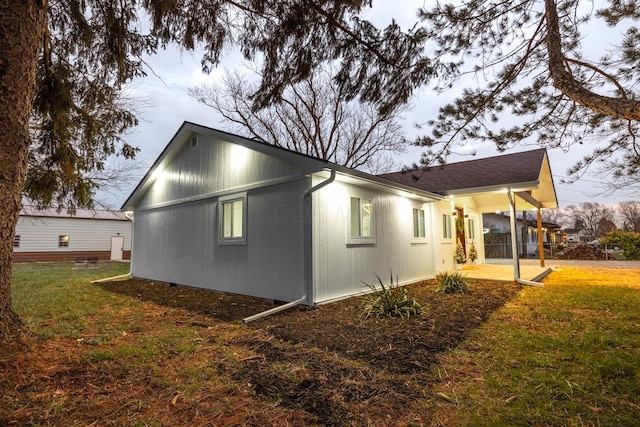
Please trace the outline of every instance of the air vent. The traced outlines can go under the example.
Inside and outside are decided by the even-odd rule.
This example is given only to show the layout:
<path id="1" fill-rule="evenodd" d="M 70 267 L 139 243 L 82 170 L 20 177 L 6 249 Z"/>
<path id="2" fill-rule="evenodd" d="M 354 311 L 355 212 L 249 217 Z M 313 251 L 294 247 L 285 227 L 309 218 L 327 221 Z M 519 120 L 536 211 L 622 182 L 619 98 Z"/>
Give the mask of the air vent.
<path id="1" fill-rule="evenodd" d="M 197 135 L 193 135 L 191 138 L 191 148 L 196 148 L 198 145 L 198 139 Z"/>

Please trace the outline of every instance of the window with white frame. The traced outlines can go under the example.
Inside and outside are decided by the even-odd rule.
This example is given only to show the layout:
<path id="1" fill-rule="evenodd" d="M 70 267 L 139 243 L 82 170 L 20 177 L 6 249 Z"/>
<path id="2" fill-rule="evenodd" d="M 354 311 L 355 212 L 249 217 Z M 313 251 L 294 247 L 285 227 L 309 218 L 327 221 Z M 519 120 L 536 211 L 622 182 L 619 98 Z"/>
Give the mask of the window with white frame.
<path id="1" fill-rule="evenodd" d="M 451 239 L 452 237 L 452 216 L 449 214 L 442 214 L 442 222 L 443 238 L 446 239 Z"/>
<path id="2" fill-rule="evenodd" d="M 423 209 L 415 208 L 413 210 L 413 238 L 426 238 L 425 223 L 425 212 Z"/>
<path id="3" fill-rule="evenodd" d="M 466 230 L 467 234 L 467 238 L 471 239 L 475 239 L 475 223 L 474 219 L 470 218 L 467 221 L 467 228 Z"/>
<path id="4" fill-rule="evenodd" d="M 246 203 L 246 194 L 224 197 L 219 199 L 219 210 L 220 228 L 219 243 L 224 244 L 246 244 L 246 212 L 247 208 Z"/>
<path id="5" fill-rule="evenodd" d="M 373 238 L 373 221 L 372 200 L 368 198 L 350 197 L 350 219 L 349 236 L 352 238 Z"/>
<path id="6" fill-rule="evenodd" d="M 20 235 L 14 235 L 13 246 L 15 248 L 19 248 L 20 246 Z"/>
<path id="7" fill-rule="evenodd" d="M 58 246 L 61 247 L 68 247 L 69 245 L 69 236 L 67 235 L 60 235 L 59 237 Z"/>

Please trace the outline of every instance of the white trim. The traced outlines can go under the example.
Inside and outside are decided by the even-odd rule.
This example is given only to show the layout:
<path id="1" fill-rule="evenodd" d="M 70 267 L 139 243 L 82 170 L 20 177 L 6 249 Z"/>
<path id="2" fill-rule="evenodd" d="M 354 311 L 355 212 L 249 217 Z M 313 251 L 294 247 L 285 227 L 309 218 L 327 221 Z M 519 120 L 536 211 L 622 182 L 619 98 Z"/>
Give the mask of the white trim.
<path id="1" fill-rule="evenodd" d="M 218 224 L 217 239 L 219 245 L 247 245 L 247 193 L 243 192 L 218 198 Z M 224 225 L 224 206 L 238 201 L 242 202 L 242 215 L 241 236 L 237 237 L 223 237 Z"/>
<path id="2" fill-rule="evenodd" d="M 374 196 L 370 193 L 358 191 L 352 189 L 347 196 L 346 207 L 347 205 L 346 226 L 346 242 L 347 246 L 367 245 L 372 245 L 376 244 L 376 235 L 375 231 L 376 219 L 376 212 Z M 369 224 L 370 234 L 369 236 L 360 236 L 361 230 L 358 230 L 358 235 L 353 235 L 352 224 L 352 199 L 359 199 L 359 209 L 358 213 L 359 217 L 362 209 L 362 200 L 368 200 L 371 205 L 370 220 Z M 362 218 L 359 218 L 360 222 Z"/>
<path id="3" fill-rule="evenodd" d="M 429 230 L 427 224 L 427 213 L 422 205 L 412 206 L 411 215 L 412 222 L 411 227 L 411 233 L 412 233 L 410 241 L 411 244 L 424 244 L 429 243 Z M 422 218 L 423 224 L 423 228 L 424 236 L 416 236 L 415 224 L 415 220 L 414 215 L 415 211 L 421 211 L 423 215 Z"/>

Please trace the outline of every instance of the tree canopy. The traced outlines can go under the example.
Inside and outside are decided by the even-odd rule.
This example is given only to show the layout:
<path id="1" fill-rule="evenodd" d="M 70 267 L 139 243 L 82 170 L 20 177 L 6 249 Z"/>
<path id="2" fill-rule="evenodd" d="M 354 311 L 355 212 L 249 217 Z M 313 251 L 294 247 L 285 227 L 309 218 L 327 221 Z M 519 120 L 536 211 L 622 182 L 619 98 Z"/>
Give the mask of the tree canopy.
<path id="1" fill-rule="evenodd" d="M 421 137 L 416 143 L 427 148 L 421 162 L 429 164 L 437 160 L 444 161 L 455 143 L 468 140 L 492 142 L 502 151 L 522 142 L 566 149 L 575 144 L 593 144 L 593 152 L 579 160 L 570 171 L 574 179 L 594 164 L 610 177 L 614 186 L 623 187 L 640 183 L 640 149 L 637 138 L 640 115 L 640 95 L 638 88 L 640 73 L 640 33 L 636 24 L 639 17 L 640 5 L 636 0 L 600 2 L 590 2 L 575 0 L 559 0 L 503 2 L 475 0 L 461 3 L 438 4 L 431 9 L 421 8 L 420 16 L 429 40 L 437 46 L 432 61 L 437 62 L 446 60 L 455 62 L 456 66 L 439 81 L 439 90 L 445 91 L 455 86 L 459 78 L 469 74 L 477 76 L 481 83 L 475 88 L 466 88 L 454 102 L 440 108 L 438 116 L 427 121 L 433 135 Z M 607 25 L 616 30 L 614 44 L 600 57 L 590 56 L 590 46 L 584 46 L 584 36 L 590 32 L 602 33 Z"/>

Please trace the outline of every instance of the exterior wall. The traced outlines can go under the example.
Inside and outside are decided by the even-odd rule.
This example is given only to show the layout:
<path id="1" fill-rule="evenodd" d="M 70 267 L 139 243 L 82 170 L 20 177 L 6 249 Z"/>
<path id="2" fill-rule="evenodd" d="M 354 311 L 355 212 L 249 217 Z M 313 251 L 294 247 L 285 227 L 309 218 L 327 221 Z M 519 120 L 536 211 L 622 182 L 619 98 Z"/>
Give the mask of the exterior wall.
<path id="1" fill-rule="evenodd" d="M 376 274 L 387 284 L 392 273 L 402 284 L 434 277 L 433 248 L 431 214 L 431 204 L 394 195 L 379 192 L 339 182 L 335 182 L 313 194 L 313 278 L 315 293 L 313 302 L 320 303 L 370 290 L 363 282 L 377 284 Z M 373 224 L 374 243 L 353 244 L 348 231 L 348 222 L 350 218 L 350 199 L 351 197 L 372 198 Z M 426 239 L 413 239 L 413 208 L 423 206 L 426 214 Z"/>
<path id="2" fill-rule="evenodd" d="M 111 256 L 111 251 L 69 251 L 67 252 L 14 252 L 13 257 L 13 263 L 34 262 L 50 262 L 73 261 L 77 257 L 95 257 L 101 260 L 109 261 Z M 123 260 L 129 260 L 132 252 L 129 250 L 123 252 Z"/>
<path id="3" fill-rule="evenodd" d="M 434 204 L 434 212 L 432 221 L 434 225 L 435 251 L 434 255 L 435 259 L 436 272 L 438 273 L 455 269 L 454 255 L 457 243 L 456 230 L 456 218 L 451 214 L 458 208 L 462 208 L 466 216 L 464 219 L 464 236 L 467 258 L 469 253 L 472 242 L 475 246 L 478 254 L 478 259 L 475 261 L 478 265 L 484 263 L 484 247 L 482 229 L 482 216 L 479 212 L 472 198 L 467 197 L 444 200 Z M 448 215 L 450 220 L 451 236 L 450 238 L 444 236 L 444 232 L 443 215 Z M 471 223 L 474 230 L 469 229 Z"/>
<path id="4" fill-rule="evenodd" d="M 451 215 L 452 212 L 451 203 L 447 200 L 434 204 L 433 211 L 432 222 L 434 225 L 433 229 L 434 237 L 434 258 L 436 273 L 453 270 L 455 267 L 453 256 L 454 256 L 456 242 L 455 231 L 455 223 L 453 218 L 450 218 L 451 237 L 445 237 L 443 231 L 445 227 L 443 217 L 444 214 Z"/>
<path id="5" fill-rule="evenodd" d="M 304 292 L 303 234 L 302 230 L 303 194 L 310 186 L 310 179 L 303 177 L 274 184 L 272 180 L 290 176 L 296 172 L 296 166 L 248 149 L 244 152 L 243 165 L 234 166 L 224 162 L 231 161 L 235 148 L 232 144 L 211 140 L 205 141 L 201 139 L 197 148 L 184 147 L 165 173 L 172 178 L 164 181 L 161 186 L 154 185 L 144 199 L 145 204 L 135 209 L 135 244 L 132 267 L 134 276 L 154 280 L 284 301 L 298 300 Z M 220 242 L 219 196 L 215 192 L 226 195 L 232 194 L 236 190 L 246 190 L 246 244 L 229 245 Z M 202 160 L 197 153 L 202 153 Z"/>
<path id="6" fill-rule="evenodd" d="M 131 221 L 91 219 L 62 217 L 39 217 L 21 216 L 16 227 L 16 235 L 20 236 L 20 247 L 14 247 L 13 256 L 13 262 L 44 261 L 64 261 L 73 260 L 75 256 L 96 256 L 100 259 L 106 260 L 110 259 L 111 237 L 119 235 L 124 237 L 124 249 L 123 258 L 127 260 L 131 250 Z M 69 243 L 67 247 L 58 247 L 59 236 L 69 236 Z"/>
<path id="7" fill-rule="evenodd" d="M 156 174 L 154 184 L 137 204 L 137 208 L 156 206 L 181 200 L 186 198 L 207 195 L 212 195 L 232 189 L 240 189 L 246 186 L 267 182 L 285 177 L 300 175 L 300 168 L 290 163 L 237 145 L 207 137 L 198 134 L 198 145 L 192 148 L 190 143 L 185 144 L 172 159 L 168 168 Z"/>

